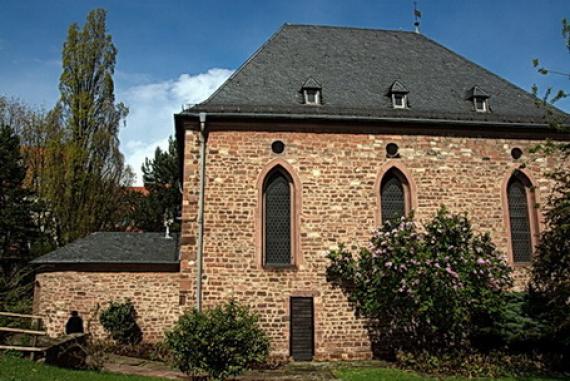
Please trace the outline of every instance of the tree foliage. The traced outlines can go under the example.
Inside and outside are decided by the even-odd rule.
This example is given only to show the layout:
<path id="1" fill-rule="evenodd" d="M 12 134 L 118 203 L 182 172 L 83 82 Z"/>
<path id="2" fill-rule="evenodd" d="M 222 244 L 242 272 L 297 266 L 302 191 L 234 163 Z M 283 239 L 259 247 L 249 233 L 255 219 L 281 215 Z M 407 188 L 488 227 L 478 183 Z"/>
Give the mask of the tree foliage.
<path id="1" fill-rule="evenodd" d="M 570 172 L 564 168 L 551 174 L 551 176 L 555 181 L 553 192 L 548 201 L 548 210 L 546 214 L 546 230 L 542 232 L 541 237 L 532 266 L 532 277 L 529 288 L 532 304 L 534 311 L 545 324 L 546 330 L 545 334 L 550 340 L 563 346 L 566 351 L 570 350 Z"/>
<path id="2" fill-rule="evenodd" d="M 176 232 L 180 230 L 180 223 L 176 220 L 179 215 L 182 201 L 182 196 L 179 189 L 179 166 L 177 149 L 175 140 L 170 137 L 168 149 L 164 151 L 157 147 L 153 159 L 146 158 L 142 167 L 143 175 L 143 180 L 145 188 L 148 192 L 147 196 L 134 195 L 133 223 L 135 227 L 144 231 L 164 231 L 164 221 L 170 219 L 172 223 L 170 230 Z"/>
<path id="3" fill-rule="evenodd" d="M 215 379 L 223 380 L 230 376 L 234 376 L 255 365 L 263 363 L 266 359 L 269 351 L 269 341 L 266 335 L 259 327 L 257 323 L 257 316 L 251 313 L 246 307 L 239 304 L 234 299 L 224 304 L 203 312 L 194 311 L 188 312 L 181 316 L 172 331 L 166 333 L 166 344 L 172 350 L 176 364 L 183 372 L 190 374 L 206 373 Z"/>
<path id="4" fill-rule="evenodd" d="M 123 157 L 119 150 L 118 133 L 121 121 L 127 114 L 128 110 L 123 104 L 115 102 L 113 76 L 117 52 L 110 35 L 106 33 L 105 10 L 97 9 L 89 13 L 86 24 L 81 28 L 76 24 L 70 26 L 62 54 L 63 70 L 60 79 L 60 101 L 48 116 L 50 137 L 44 149 L 46 163 L 42 181 L 42 195 L 48 202 L 55 225 L 55 235 L 59 244 L 64 244 L 92 231 L 113 229 L 116 225 L 121 202 L 121 186 L 131 181 L 132 174 L 125 167 Z"/>
<path id="5" fill-rule="evenodd" d="M 357 257 L 343 247 L 328 253 L 330 263 L 327 269 L 327 279 L 345 292 L 359 314 L 368 318 L 373 342 L 380 343 L 383 350 L 428 351 L 435 353 L 465 348 L 482 327 L 488 326 L 500 309 L 504 291 L 510 284 L 509 268 L 487 234 L 481 235 L 473 233 L 468 219 L 463 215 L 452 215 L 443 207 L 431 222 L 425 225 L 425 233 L 421 232 L 411 218 L 404 218 L 396 223 L 388 222 L 376 231 L 369 246 L 361 249 Z"/>
<path id="6" fill-rule="evenodd" d="M 570 350 L 570 175 L 568 169 L 568 160 L 570 156 L 570 143 L 566 142 L 558 143 L 549 142 L 538 146 L 533 151 L 543 153 L 548 156 L 559 155 L 562 159 L 560 167 L 548 174 L 554 185 L 546 206 L 545 222 L 546 228 L 541 234 L 540 241 L 533 260 L 531 279 L 529 286 L 529 307 L 534 318 L 540 321 L 543 326 L 542 337 L 548 344 L 550 350 L 559 351 L 562 355 L 562 363 L 568 363 L 568 354 Z M 565 46 L 570 54 L 570 22 L 565 17 L 562 21 L 562 34 Z M 561 89 L 555 96 L 550 96 L 552 90 L 548 88 L 542 100 L 545 103 L 554 103 L 569 95 Z M 538 69 L 539 73 L 544 75 L 555 74 L 570 77 L 570 72 L 564 73 L 553 71 L 543 67 L 539 67 L 539 61 L 535 59 L 534 64 Z M 551 119 L 550 124 L 559 129 L 568 132 L 568 125 L 561 124 L 555 119 Z M 536 94 L 537 89 L 535 86 L 532 91 Z"/>
<path id="7" fill-rule="evenodd" d="M 543 95 L 539 97 L 539 89 L 537 85 L 533 84 L 531 91 L 537 98 L 536 106 L 544 108 L 546 121 L 553 127 L 557 129 L 568 129 L 567 121 L 562 120 L 563 115 L 555 111 L 553 105 L 563 99 L 568 97 L 568 93 L 562 89 L 558 89 L 555 93 L 550 86 L 545 90 Z M 552 74 L 570 78 L 570 69 L 565 72 L 550 69 L 542 65 L 539 59 L 535 58 L 532 63 L 540 75 L 548 75 Z M 565 17 L 562 21 L 561 33 L 566 48 L 570 54 L 570 22 Z M 540 147 L 552 152 L 553 148 L 565 151 L 570 151 L 570 144 L 567 143 L 557 144 L 548 143 L 545 147 Z"/>
<path id="8" fill-rule="evenodd" d="M 31 271 L 25 266 L 32 256 L 32 245 L 36 243 L 40 235 L 39 229 L 34 218 L 35 205 L 32 193 L 23 186 L 26 175 L 26 168 L 24 167 L 19 138 L 11 127 L 5 125 L 0 127 L 0 310 L 9 310 L 26 308 L 22 302 L 30 296 L 31 290 Z"/>
<path id="9" fill-rule="evenodd" d="M 108 307 L 101 312 L 99 318 L 101 324 L 111 337 L 115 341 L 120 344 L 127 345 L 139 343 L 142 339 L 142 332 L 136 320 L 137 316 L 136 310 L 133 304 L 130 300 L 123 302 L 115 302 L 111 301 Z"/>

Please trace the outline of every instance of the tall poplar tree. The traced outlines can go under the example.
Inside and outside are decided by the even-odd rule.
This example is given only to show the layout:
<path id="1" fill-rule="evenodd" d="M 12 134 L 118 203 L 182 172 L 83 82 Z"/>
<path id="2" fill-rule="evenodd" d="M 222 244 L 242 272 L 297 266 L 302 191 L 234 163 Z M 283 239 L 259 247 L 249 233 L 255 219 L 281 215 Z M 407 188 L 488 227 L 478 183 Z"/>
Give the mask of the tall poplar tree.
<path id="1" fill-rule="evenodd" d="M 115 102 L 113 75 L 115 67 L 117 50 L 106 30 L 106 11 L 100 8 L 90 12 L 83 28 L 73 23 L 69 28 L 62 55 L 63 70 L 60 79 L 60 101 L 48 116 L 51 125 L 50 134 L 53 138 L 46 146 L 46 172 L 42 195 L 48 200 L 55 224 L 55 235 L 59 244 L 64 244 L 94 231 L 113 229 L 116 225 L 122 199 L 121 186 L 127 184 L 133 176 L 125 166 L 123 157 L 119 150 L 118 134 L 121 122 L 129 111 L 123 104 Z"/>

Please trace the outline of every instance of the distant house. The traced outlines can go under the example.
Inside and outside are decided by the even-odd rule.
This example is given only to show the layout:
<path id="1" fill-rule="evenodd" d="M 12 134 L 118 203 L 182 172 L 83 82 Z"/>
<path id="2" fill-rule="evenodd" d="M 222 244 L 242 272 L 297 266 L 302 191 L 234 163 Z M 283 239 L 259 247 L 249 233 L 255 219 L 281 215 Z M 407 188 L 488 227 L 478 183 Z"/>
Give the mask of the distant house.
<path id="1" fill-rule="evenodd" d="M 129 191 L 141 194 L 143 196 L 147 196 L 149 195 L 149 191 L 146 187 L 142 186 L 131 186 L 127 188 L 128 190 Z"/>
<path id="2" fill-rule="evenodd" d="M 60 333 L 70 310 L 76 310 L 88 320 L 110 299 L 132 298 L 137 308 L 146 340 L 158 340 L 184 310 L 198 305 L 205 309 L 233 297 L 248 305 L 261 316 L 261 324 L 272 340 L 272 356 L 297 359 L 360 359 L 372 356 L 364 321 L 356 317 L 345 296 L 325 281 L 326 251 L 340 242 L 365 245 L 373 228 L 387 219 L 413 211 L 420 221 L 431 218 L 442 203 L 455 212 L 468 212 L 476 229 L 489 232 L 514 269 L 517 284 L 522 286 L 542 224 L 542 207 L 552 185 L 545 174 L 559 163 L 553 158 L 539 158 L 529 155 L 529 148 L 547 138 L 569 140 L 569 135 L 550 129 L 532 95 L 422 35 L 408 32 L 319 26 L 285 25 L 239 68 L 208 100 L 175 116 L 184 192 L 180 240 L 142 233 L 97 233 L 35 261 L 45 267 L 37 276 L 36 313 L 47 315 L 50 333 Z M 568 125 L 570 116 L 554 109 L 555 116 Z M 100 327 L 94 321 L 92 331 L 100 334 Z"/>

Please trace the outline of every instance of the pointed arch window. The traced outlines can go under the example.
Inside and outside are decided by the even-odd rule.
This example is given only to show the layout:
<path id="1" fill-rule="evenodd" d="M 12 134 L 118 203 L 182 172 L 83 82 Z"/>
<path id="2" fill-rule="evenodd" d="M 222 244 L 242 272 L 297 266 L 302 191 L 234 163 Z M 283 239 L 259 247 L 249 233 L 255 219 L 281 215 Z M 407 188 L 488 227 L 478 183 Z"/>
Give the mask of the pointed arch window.
<path id="1" fill-rule="evenodd" d="M 384 223 L 389 220 L 398 220 L 403 216 L 407 215 L 411 209 L 410 205 L 411 197 L 409 183 L 404 174 L 395 168 L 392 168 L 383 175 L 380 187 L 380 208 L 381 222 Z"/>
<path id="2" fill-rule="evenodd" d="M 289 266 L 293 264 L 293 233 L 294 225 L 293 221 L 294 211 L 293 205 L 294 197 L 294 189 L 292 180 L 289 174 L 281 167 L 277 167 L 266 176 L 263 187 L 263 243 L 264 265 L 276 267 L 283 266 Z"/>
<path id="3" fill-rule="evenodd" d="M 518 170 L 510 179 L 507 186 L 507 194 L 512 260 L 514 264 L 523 264 L 531 262 L 535 238 L 537 223 L 536 210 L 535 210 L 533 189 L 530 180 Z"/>

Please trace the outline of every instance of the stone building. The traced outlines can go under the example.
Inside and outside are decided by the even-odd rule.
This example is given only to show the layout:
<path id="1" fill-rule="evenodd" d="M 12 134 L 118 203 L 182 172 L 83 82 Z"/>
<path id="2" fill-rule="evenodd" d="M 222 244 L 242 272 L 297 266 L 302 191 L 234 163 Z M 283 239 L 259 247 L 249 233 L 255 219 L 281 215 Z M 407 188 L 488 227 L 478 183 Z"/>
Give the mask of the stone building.
<path id="1" fill-rule="evenodd" d="M 543 206 L 551 185 L 545 174 L 562 163 L 555 158 L 530 155 L 529 149 L 547 138 L 569 140 L 569 136 L 548 127 L 544 109 L 536 106 L 532 95 L 422 35 L 409 32 L 315 26 L 285 25 L 239 68 L 209 99 L 174 116 L 180 153 L 183 184 L 182 230 L 179 238 L 164 245 L 163 238 L 147 233 L 98 233 L 36 261 L 45 269 L 37 274 L 36 312 L 47 316 L 49 332 L 58 333 L 71 309 L 87 316 L 95 316 L 97 308 L 112 299 L 130 297 L 137 307 L 146 340 L 159 340 L 181 312 L 196 305 L 207 308 L 233 297 L 260 314 L 261 324 L 272 340 L 272 355 L 297 359 L 363 359 L 372 356 L 367 333 L 343 294 L 325 281 L 326 251 L 340 243 L 364 245 L 381 221 L 413 210 L 418 221 L 431 219 L 441 204 L 456 212 L 467 212 L 476 230 L 488 232 L 514 268 L 518 287 L 522 286 L 542 222 Z M 553 115 L 568 124 L 568 115 L 553 109 Z M 116 241 L 98 249 L 99 240 L 107 242 L 113 234 Z M 92 332 L 101 332 L 94 318 Z M 178 256 L 173 258 L 172 249 L 178 243 Z"/>

